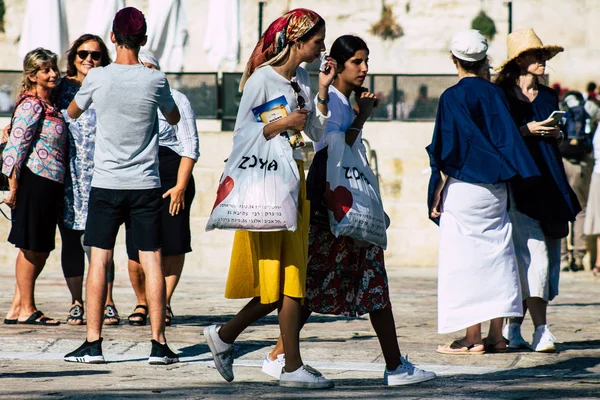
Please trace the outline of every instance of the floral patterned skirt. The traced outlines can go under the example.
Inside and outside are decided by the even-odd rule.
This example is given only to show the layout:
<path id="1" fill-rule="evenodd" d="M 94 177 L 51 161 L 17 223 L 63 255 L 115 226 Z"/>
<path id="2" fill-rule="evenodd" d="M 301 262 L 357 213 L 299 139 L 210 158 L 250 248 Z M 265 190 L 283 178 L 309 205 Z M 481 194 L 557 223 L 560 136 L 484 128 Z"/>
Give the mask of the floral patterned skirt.
<path id="1" fill-rule="evenodd" d="M 336 237 L 328 230 L 311 225 L 309 236 L 309 252 L 306 287 L 306 302 L 310 310 L 317 313 L 339 315 L 354 317 L 386 308 L 390 306 L 388 283 L 384 260 L 384 251 L 382 247 L 374 245 L 363 247 L 357 246 L 351 237 Z"/>

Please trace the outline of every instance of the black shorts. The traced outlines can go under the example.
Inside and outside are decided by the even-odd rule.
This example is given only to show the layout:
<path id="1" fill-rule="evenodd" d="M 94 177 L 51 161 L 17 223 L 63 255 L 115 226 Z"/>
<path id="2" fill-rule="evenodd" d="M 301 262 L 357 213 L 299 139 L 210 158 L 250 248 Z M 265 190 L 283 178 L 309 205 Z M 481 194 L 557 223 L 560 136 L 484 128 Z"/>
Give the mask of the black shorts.
<path id="1" fill-rule="evenodd" d="M 114 249 L 116 238 L 120 225 L 127 221 L 130 225 L 132 232 L 132 239 L 137 248 L 143 251 L 154 251 L 162 248 L 162 239 L 161 235 L 162 227 L 162 198 L 160 189 L 127 190 L 113 189 L 107 189 L 92 187 L 90 194 L 84 241 L 84 245 L 105 249 Z"/>
<path id="2" fill-rule="evenodd" d="M 16 207 L 11 211 L 12 224 L 8 239 L 10 243 L 14 244 L 17 248 L 39 252 L 51 252 L 55 247 L 55 240 L 57 223 L 63 206 L 64 190 L 63 184 L 37 175 L 24 166 L 21 170 L 17 195 Z"/>
<path id="3" fill-rule="evenodd" d="M 179 255 L 191 252 L 191 241 L 190 216 L 191 204 L 195 195 L 195 183 L 192 175 L 189 182 L 184 196 L 185 206 L 177 215 L 173 216 L 169 214 L 170 197 L 163 199 L 162 220 L 162 240 L 163 244 L 162 251 L 162 256 Z M 179 166 L 181 158 L 177 153 L 165 147 L 159 147 L 159 167 L 161 182 L 161 192 L 164 193 L 176 185 Z M 134 261 L 139 262 L 138 248 L 134 244 L 131 227 L 128 223 L 126 226 L 126 243 L 128 258 Z"/>

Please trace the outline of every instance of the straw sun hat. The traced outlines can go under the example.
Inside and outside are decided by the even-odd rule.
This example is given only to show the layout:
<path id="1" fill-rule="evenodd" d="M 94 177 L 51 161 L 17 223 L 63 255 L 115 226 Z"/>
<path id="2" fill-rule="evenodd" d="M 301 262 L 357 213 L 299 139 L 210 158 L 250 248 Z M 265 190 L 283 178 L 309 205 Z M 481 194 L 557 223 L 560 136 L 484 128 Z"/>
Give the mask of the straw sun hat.
<path id="1" fill-rule="evenodd" d="M 507 47 L 508 59 L 499 66 L 494 69 L 497 71 L 502 70 L 508 63 L 514 60 L 522 54 L 528 51 L 541 49 L 548 52 L 548 59 L 550 59 L 560 52 L 564 51 L 564 47 L 553 45 L 548 45 L 544 46 L 542 42 L 533 29 L 520 29 L 522 30 L 517 30 L 511 33 L 507 36 Z"/>

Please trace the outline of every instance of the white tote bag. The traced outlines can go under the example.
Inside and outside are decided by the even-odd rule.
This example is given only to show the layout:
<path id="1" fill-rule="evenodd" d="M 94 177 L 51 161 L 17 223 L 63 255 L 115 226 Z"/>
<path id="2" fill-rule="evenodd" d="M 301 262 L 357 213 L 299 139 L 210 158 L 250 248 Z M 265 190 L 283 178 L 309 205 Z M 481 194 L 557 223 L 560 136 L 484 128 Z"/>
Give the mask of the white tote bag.
<path id="1" fill-rule="evenodd" d="M 234 141 L 232 153 L 226 162 L 225 169 L 220 181 L 214 206 L 206 227 L 206 232 L 215 229 L 261 231 L 279 231 L 284 230 L 295 231 L 297 226 L 297 206 L 300 178 L 299 173 L 288 139 L 278 135 L 267 142 L 261 134 L 255 138 Z"/>
<path id="2" fill-rule="evenodd" d="M 387 245 L 386 224 L 385 216 L 377 179 L 367 162 L 366 152 L 363 144 L 359 142 L 352 146 L 345 144 L 344 135 L 328 135 L 328 151 L 325 198 L 328 206 L 331 231 L 336 236 L 348 236 L 358 240 L 381 246 L 385 249 Z"/>

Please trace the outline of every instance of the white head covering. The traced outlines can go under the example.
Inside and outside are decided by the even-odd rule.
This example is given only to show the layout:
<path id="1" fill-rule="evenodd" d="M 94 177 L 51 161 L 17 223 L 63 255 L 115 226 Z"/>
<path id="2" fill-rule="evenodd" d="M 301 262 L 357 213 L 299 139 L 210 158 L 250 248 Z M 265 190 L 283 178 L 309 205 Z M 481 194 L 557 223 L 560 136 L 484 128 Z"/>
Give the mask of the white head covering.
<path id="1" fill-rule="evenodd" d="M 465 29 L 454 34 L 451 41 L 451 53 L 457 58 L 465 61 L 472 62 L 480 61 L 485 58 L 488 47 L 487 39 L 477 30 L 471 29 Z"/>
<path id="2" fill-rule="evenodd" d="M 138 57 L 141 63 L 149 63 L 155 66 L 159 71 L 160 69 L 158 58 L 155 56 L 156 55 L 148 50 L 141 48 Z"/>

